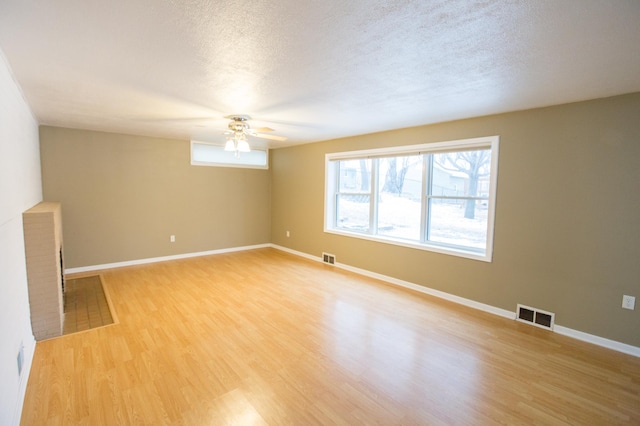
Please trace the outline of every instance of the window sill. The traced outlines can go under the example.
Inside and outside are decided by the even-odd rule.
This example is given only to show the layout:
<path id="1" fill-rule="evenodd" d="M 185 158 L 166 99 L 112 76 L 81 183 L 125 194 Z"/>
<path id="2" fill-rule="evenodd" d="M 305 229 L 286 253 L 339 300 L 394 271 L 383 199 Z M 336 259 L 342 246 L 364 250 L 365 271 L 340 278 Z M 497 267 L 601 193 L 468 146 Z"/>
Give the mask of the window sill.
<path id="1" fill-rule="evenodd" d="M 371 235 L 338 229 L 331 229 L 325 228 L 324 231 L 326 233 L 356 238 L 387 244 L 427 251 L 448 255 L 456 256 L 489 263 L 492 262 L 492 253 L 488 250 L 484 253 L 433 244 L 424 244 L 398 239 L 376 235 Z"/>

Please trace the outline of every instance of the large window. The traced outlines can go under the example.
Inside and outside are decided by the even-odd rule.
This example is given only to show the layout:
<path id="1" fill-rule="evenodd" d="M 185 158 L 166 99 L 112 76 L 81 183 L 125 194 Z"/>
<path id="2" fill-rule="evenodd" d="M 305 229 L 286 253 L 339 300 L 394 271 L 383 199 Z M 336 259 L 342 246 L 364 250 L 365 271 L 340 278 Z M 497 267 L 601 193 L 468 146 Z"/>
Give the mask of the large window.
<path id="1" fill-rule="evenodd" d="M 335 233 L 468 257 L 491 262 L 499 137 L 492 137 L 352 152 L 326 154 L 326 182 L 325 231 Z"/>

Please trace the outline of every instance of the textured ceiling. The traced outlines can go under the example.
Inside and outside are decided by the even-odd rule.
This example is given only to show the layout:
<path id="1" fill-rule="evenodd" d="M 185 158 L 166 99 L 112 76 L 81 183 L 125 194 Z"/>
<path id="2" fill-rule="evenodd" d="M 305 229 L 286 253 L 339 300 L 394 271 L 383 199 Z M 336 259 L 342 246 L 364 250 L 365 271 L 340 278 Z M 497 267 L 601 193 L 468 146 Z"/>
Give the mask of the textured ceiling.
<path id="1" fill-rule="evenodd" d="M 222 140 L 228 114 L 241 113 L 253 115 L 252 127 L 270 126 L 289 141 L 268 143 L 274 147 L 425 124 L 640 91 L 640 0 L 435 1 L 379 0 L 270 1 L 154 0 L 0 0 L 0 47 L 40 124 L 156 136 Z"/>

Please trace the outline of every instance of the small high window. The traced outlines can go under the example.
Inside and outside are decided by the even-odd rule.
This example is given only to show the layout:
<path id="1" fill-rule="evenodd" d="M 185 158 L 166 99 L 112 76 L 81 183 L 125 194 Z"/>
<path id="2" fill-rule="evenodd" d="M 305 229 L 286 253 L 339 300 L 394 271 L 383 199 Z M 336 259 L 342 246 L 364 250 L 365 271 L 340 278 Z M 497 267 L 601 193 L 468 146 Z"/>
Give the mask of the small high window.
<path id="1" fill-rule="evenodd" d="M 191 140 L 191 164 L 205 166 L 230 167 L 268 169 L 268 150 L 254 148 L 247 152 L 240 152 L 226 151 L 224 146 Z"/>
<path id="2" fill-rule="evenodd" d="M 326 177 L 325 232 L 329 232 L 462 256 L 491 262 L 492 251 L 499 137 L 493 137 L 343 153 L 326 154 Z"/>

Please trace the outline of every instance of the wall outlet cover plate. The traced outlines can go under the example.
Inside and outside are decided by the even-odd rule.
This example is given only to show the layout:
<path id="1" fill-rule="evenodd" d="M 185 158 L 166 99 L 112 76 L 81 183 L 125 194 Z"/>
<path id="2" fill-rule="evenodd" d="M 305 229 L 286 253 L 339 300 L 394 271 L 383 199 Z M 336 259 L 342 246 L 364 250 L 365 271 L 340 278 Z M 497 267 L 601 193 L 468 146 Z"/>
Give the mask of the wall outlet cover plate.
<path id="1" fill-rule="evenodd" d="M 634 310 L 635 308 L 635 297 L 633 296 L 623 295 L 622 307 L 626 309 Z"/>

